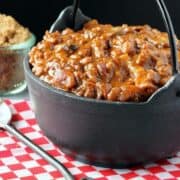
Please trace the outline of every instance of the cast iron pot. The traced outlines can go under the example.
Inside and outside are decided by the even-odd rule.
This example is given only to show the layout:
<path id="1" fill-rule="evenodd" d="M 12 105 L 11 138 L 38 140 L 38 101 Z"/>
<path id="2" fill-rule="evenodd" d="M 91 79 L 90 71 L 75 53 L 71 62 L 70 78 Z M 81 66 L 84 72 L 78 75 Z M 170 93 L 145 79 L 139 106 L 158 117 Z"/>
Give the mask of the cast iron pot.
<path id="1" fill-rule="evenodd" d="M 180 150 L 180 80 L 180 76 L 177 72 L 177 60 L 175 42 L 172 28 L 169 19 L 165 16 L 172 48 L 173 64 L 173 70 L 174 74 L 167 84 L 152 95 L 147 102 L 139 103 L 129 103 L 111 102 L 100 100 L 89 99 L 77 96 L 54 88 L 43 82 L 32 73 L 27 57 L 24 64 L 25 69 L 25 73 L 31 99 L 38 123 L 47 136 L 54 142 L 61 147 L 64 152 L 79 159 L 91 163 L 112 166 L 116 165 L 127 166 L 157 160 L 174 155 L 176 153 Z M 165 15 L 167 15 L 166 10 Z"/>

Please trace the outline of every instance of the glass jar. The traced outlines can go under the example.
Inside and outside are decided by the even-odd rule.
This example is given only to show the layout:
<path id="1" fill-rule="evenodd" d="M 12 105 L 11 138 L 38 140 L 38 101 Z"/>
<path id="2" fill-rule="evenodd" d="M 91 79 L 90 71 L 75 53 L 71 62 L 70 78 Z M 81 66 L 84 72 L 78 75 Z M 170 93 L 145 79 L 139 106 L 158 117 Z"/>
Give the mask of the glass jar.
<path id="1" fill-rule="evenodd" d="M 31 48 L 35 43 L 36 39 L 34 35 L 32 34 L 30 38 L 26 41 L 22 43 L 9 46 L 5 47 L 0 47 L 0 96 L 14 95 L 23 91 L 26 89 L 26 85 L 23 66 L 23 61 L 25 57 L 28 53 Z"/>

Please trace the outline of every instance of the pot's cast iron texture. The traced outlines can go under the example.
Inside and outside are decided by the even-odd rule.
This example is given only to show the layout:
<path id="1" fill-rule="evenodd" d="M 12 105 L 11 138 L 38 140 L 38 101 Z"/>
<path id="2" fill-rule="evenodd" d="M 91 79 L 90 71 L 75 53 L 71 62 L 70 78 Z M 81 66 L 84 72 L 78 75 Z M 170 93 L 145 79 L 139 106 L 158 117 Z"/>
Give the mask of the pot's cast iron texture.
<path id="1" fill-rule="evenodd" d="M 180 76 L 177 72 L 177 61 L 174 36 L 172 30 L 171 23 L 169 24 L 168 18 L 164 17 L 166 23 L 168 27 L 170 40 L 172 49 L 173 65 L 174 75 L 168 83 L 149 98 L 148 102 L 140 103 L 130 103 L 110 102 L 84 98 L 59 90 L 53 88 L 38 79 L 32 72 L 27 58 L 24 63 L 26 78 L 28 85 L 30 96 L 39 125 L 46 134 L 49 137 L 67 153 L 76 157 L 82 160 L 85 160 L 91 163 L 112 166 L 116 165 L 127 166 L 135 164 L 158 160 L 173 155 L 180 150 Z M 162 8 L 164 4 L 160 4 L 162 0 L 156 0 Z M 164 12 L 164 16 L 167 15 L 166 10 L 160 9 Z"/>
<path id="2" fill-rule="evenodd" d="M 179 137 L 180 133 L 180 97 L 177 97 L 180 86 L 180 79 L 179 75 L 172 78 L 168 85 L 158 92 L 146 103 L 133 104 L 125 103 L 113 103 L 101 101 L 91 100 L 75 96 L 55 89 L 42 82 L 32 74 L 28 61 L 26 58 L 25 65 L 26 76 L 30 95 L 39 125 L 46 134 L 50 138 L 61 147 L 70 150 L 67 152 L 80 156 L 82 158 L 93 162 L 111 165 L 129 165 L 131 164 L 157 160 L 166 157 L 170 156 L 180 150 L 180 141 Z"/>

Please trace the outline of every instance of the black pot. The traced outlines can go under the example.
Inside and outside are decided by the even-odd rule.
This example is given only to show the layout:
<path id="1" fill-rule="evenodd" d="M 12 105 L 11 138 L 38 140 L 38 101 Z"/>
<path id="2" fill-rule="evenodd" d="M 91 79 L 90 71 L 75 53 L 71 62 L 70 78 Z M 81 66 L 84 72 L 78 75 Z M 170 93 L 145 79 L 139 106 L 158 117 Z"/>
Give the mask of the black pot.
<path id="1" fill-rule="evenodd" d="M 116 164 L 127 165 L 157 160 L 166 157 L 170 156 L 180 150 L 180 141 L 179 137 L 180 133 L 180 99 L 178 91 L 180 88 L 180 79 L 179 75 L 173 77 L 168 84 L 157 92 L 146 103 L 127 103 L 111 102 L 87 99 L 55 89 L 43 82 L 33 75 L 27 58 L 25 64 L 25 72 L 29 90 L 30 96 L 37 119 L 40 126 L 47 136 L 67 152 L 81 158 L 81 159 L 90 161 L 94 163 L 100 163 L 112 165 Z"/>
<path id="2" fill-rule="evenodd" d="M 174 66 L 174 75 L 168 83 L 149 98 L 147 102 L 141 103 L 129 103 L 111 102 L 84 98 L 56 89 L 41 81 L 33 74 L 27 58 L 24 63 L 26 79 L 27 80 L 30 96 L 39 125 L 48 137 L 54 142 L 61 147 L 62 150 L 76 158 L 96 164 L 101 164 L 110 166 L 117 165 L 129 166 L 135 164 L 158 160 L 167 157 L 172 156 L 180 150 L 180 138 L 179 140 L 180 131 L 180 76 L 175 69 L 175 63 Z"/>

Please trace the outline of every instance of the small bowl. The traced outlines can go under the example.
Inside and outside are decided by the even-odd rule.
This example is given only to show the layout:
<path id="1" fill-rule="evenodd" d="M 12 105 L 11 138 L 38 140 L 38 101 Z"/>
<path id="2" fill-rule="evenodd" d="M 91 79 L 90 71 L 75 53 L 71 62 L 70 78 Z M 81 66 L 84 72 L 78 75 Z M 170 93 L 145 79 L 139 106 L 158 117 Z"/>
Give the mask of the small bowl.
<path id="1" fill-rule="evenodd" d="M 1 79 L 0 84 L 0 96 L 4 96 L 16 94 L 22 92 L 26 87 L 25 77 L 24 76 L 23 61 L 25 57 L 28 53 L 30 49 L 35 43 L 36 39 L 34 35 L 32 33 L 31 36 L 27 41 L 18 44 L 2 47 L 0 47 L 0 75 Z"/>

